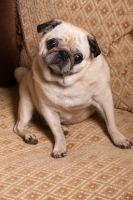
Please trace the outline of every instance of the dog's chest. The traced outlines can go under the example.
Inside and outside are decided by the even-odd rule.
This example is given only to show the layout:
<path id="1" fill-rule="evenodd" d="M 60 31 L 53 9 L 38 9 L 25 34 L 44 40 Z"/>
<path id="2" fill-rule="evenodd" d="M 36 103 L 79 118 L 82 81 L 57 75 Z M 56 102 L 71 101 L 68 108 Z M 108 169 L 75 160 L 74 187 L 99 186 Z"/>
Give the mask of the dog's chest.
<path id="1" fill-rule="evenodd" d="M 72 86 L 68 87 L 64 87 L 60 86 L 57 84 L 45 84 L 45 85 L 41 90 L 41 98 L 45 99 L 44 100 L 44 103 L 46 103 L 51 106 L 62 110 L 76 110 L 80 108 L 84 108 L 90 105 L 92 101 L 91 99 L 92 95 L 92 93 L 89 93 L 87 86 L 82 83 L 83 84 L 76 84 Z"/>

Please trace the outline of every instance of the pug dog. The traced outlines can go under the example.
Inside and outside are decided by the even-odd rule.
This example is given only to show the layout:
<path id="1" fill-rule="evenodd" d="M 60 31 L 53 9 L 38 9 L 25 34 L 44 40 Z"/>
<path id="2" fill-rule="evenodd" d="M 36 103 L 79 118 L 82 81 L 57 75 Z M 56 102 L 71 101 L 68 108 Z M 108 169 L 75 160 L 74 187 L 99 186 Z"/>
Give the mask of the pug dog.
<path id="1" fill-rule="evenodd" d="M 20 97 L 18 113 L 18 119 L 14 128 L 15 133 L 22 137 L 25 142 L 31 144 L 37 144 L 38 142 L 37 137 L 28 131 L 26 127 L 32 116 L 35 108 L 43 117 L 53 133 L 55 142 L 52 154 L 53 158 L 58 158 L 66 156 L 66 143 L 64 134 L 68 133 L 67 125 L 78 123 L 86 119 L 90 116 L 98 109 L 102 115 L 106 123 L 109 135 L 114 145 L 122 149 L 127 149 L 131 148 L 132 144 L 118 129 L 115 122 L 113 102 L 112 95 L 109 83 L 110 81 L 110 72 L 109 67 L 104 57 L 101 53 L 99 46 L 94 35 L 86 31 L 71 24 L 58 19 L 52 19 L 52 20 L 37 26 L 37 31 L 42 34 L 40 42 L 38 55 L 34 58 L 31 70 L 27 70 L 26 68 L 20 67 L 15 70 L 15 76 L 20 86 L 19 89 Z"/>

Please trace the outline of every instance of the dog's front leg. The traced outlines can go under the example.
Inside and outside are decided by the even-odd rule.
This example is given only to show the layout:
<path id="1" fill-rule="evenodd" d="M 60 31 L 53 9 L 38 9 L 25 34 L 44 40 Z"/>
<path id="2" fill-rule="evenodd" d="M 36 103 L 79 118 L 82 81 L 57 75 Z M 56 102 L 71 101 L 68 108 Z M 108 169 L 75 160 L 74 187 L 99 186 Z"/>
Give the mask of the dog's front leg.
<path id="1" fill-rule="evenodd" d="M 107 89 L 106 87 L 106 91 L 104 91 L 98 95 L 94 97 L 94 99 L 98 108 L 103 116 L 106 122 L 107 128 L 109 133 L 112 140 L 116 146 L 123 149 L 127 149 L 131 148 L 132 144 L 128 139 L 121 134 L 117 128 L 116 123 L 115 125 L 114 109 L 112 95 L 110 88 L 109 86 Z"/>
<path id="2" fill-rule="evenodd" d="M 57 158 L 63 157 L 66 156 L 66 143 L 64 134 L 61 126 L 60 117 L 58 113 L 54 111 L 46 105 L 44 105 L 44 104 L 40 106 L 41 112 L 46 121 L 52 132 L 54 136 L 55 141 L 54 148 L 52 153 L 52 157 Z"/>

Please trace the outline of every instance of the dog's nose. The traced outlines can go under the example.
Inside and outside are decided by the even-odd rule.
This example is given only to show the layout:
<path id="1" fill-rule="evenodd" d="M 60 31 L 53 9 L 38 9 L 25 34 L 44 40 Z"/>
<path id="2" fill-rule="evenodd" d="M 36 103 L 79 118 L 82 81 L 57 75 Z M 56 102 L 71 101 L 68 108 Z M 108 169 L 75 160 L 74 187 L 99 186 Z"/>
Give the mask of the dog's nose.
<path id="1" fill-rule="evenodd" d="M 70 57 L 69 56 L 67 52 L 65 51 L 59 51 L 59 58 L 65 61 L 66 60 Z"/>

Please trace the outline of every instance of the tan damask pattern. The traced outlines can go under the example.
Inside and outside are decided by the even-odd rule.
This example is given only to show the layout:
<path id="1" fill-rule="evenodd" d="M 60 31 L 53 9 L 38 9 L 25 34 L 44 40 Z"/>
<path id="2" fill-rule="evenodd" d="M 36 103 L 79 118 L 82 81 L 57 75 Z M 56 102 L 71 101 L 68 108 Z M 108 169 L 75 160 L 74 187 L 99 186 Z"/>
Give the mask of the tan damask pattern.
<path id="1" fill-rule="evenodd" d="M 25 47 L 22 52 L 20 64 L 30 69 L 32 60 L 35 56 L 38 50 L 39 35 L 37 34 L 36 27 L 39 23 L 42 23 L 52 18 L 60 18 L 66 21 L 68 21 L 76 25 L 85 28 L 89 32 L 94 33 L 97 39 L 103 53 L 107 59 L 111 70 L 111 85 L 113 93 L 114 103 L 115 107 L 119 108 L 133 112 L 133 0 L 106 0 L 108 1 L 102 0 L 48 0 L 31 0 L 33 1 L 25 0 L 18 0 L 18 7 L 23 31 Z"/>
<path id="2" fill-rule="evenodd" d="M 0 103 L 1 107 L 0 120 L 0 200 L 112 200 L 133 200 L 133 148 L 129 150 L 120 150 L 113 145 L 107 135 L 107 132 L 105 124 L 102 118 L 97 113 L 87 120 L 81 123 L 69 126 L 69 133 L 66 137 L 67 147 L 68 151 L 67 156 L 61 159 L 55 159 L 50 156 L 53 146 L 53 137 L 49 128 L 36 121 L 32 121 L 29 126 L 30 130 L 37 135 L 39 142 L 37 145 L 29 145 L 23 142 L 22 139 L 13 132 L 13 127 L 17 118 L 18 98 L 18 88 L 16 87 L 5 89 L 0 88 Z M 133 114 L 126 111 L 119 110 L 115 110 L 117 125 L 124 135 L 133 141 Z"/>

